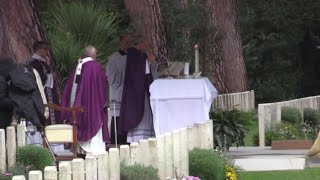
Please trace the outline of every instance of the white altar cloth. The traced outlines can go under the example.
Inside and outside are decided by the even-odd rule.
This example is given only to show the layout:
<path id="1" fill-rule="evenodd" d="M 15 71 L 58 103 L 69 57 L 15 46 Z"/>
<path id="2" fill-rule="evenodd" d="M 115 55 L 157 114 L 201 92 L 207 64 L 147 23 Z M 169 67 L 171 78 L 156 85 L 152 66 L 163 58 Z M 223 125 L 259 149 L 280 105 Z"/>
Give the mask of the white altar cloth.
<path id="1" fill-rule="evenodd" d="M 173 131 L 178 129 L 187 127 L 192 125 L 196 123 L 204 122 L 209 119 L 209 114 L 213 100 L 218 94 L 217 90 L 207 78 L 200 78 L 198 79 L 158 79 L 153 82 L 150 87 L 150 102 L 153 113 L 154 128 L 156 136 L 162 135 Z"/>

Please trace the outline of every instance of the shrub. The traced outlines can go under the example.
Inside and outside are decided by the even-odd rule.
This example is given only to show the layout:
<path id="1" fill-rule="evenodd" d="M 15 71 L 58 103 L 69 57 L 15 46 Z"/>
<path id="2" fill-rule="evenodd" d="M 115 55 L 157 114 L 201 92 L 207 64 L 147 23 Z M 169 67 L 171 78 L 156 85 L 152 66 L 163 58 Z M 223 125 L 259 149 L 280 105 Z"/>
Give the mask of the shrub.
<path id="1" fill-rule="evenodd" d="M 51 154 L 48 149 L 42 147 L 36 146 L 26 146 L 22 147 L 18 147 L 17 150 L 17 163 L 19 163 L 24 166 L 29 168 L 31 170 L 41 170 L 43 171 L 46 166 L 50 166 L 54 165 L 54 161 Z"/>
<path id="2" fill-rule="evenodd" d="M 25 166 L 18 163 L 17 162 L 16 167 L 12 168 L 9 169 L 7 173 L 11 173 L 10 174 L 10 175 L 8 174 L 6 177 L 4 174 L 0 174 L 0 180 L 11 180 L 13 176 L 20 175 L 25 175 L 23 176 L 28 177 L 28 173 L 29 171 Z"/>
<path id="3" fill-rule="evenodd" d="M 216 111 L 210 115 L 213 122 L 213 130 L 215 133 L 215 141 L 217 141 L 220 148 L 227 149 L 233 144 L 231 143 L 236 143 L 237 146 L 245 144 L 244 143 L 245 133 L 248 129 L 242 123 L 240 119 L 240 114 L 238 110 L 228 111 L 216 110 L 218 111 Z M 241 120 L 244 121 L 246 120 Z"/>
<path id="4" fill-rule="evenodd" d="M 303 111 L 304 117 L 304 122 L 310 125 L 315 126 L 319 125 L 320 123 L 320 116 L 319 112 L 313 109 L 309 108 L 305 108 Z"/>
<path id="5" fill-rule="evenodd" d="M 301 134 L 301 132 L 294 124 L 288 123 L 280 123 L 276 125 L 275 130 L 278 135 L 275 140 L 294 140 L 299 138 Z"/>
<path id="6" fill-rule="evenodd" d="M 302 116 L 299 110 L 295 108 L 287 107 L 282 107 L 281 112 L 281 118 L 282 122 L 286 122 L 294 124 L 301 124 L 302 120 Z"/>
<path id="7" fill-rule="evenodd" d="M 226 162 L 224 158 L 222 157 L 216 152 L 212 150 L 196 149 L 189 151 L 189 166 L 190 174 L 204 180 L 220 180 L 225 179 L 225 172 Z"/>
<path id="8" fill-rule="evenodd" d="M 158 176 L 158 170 L 150 166 L 146 167 L 142 165 L 138 164 L 135 164 L 131 166 L 127 166 L 122 163 L 121 162 L 121 167 L 120 171 L 121 175 L 121 180 L 138 180 L 136 179 L 143 180 L 158 180 L 160 179 Z"/>

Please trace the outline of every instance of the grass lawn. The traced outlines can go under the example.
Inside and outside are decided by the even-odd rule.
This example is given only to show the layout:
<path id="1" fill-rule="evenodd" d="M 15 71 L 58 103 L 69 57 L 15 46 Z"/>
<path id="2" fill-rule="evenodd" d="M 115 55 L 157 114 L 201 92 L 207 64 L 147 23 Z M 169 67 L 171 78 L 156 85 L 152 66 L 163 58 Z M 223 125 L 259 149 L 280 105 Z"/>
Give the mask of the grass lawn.
<path id="1" fill-rule="evenodd" d="M 306 168 L 305 170 L 301 171 L 282 171 L 262 172 L 243 172 L 242 175 L 242 179 L 245 180 L 320 180 L 320 168 Z"/>
<path id="2" fill-rule="evenodd" d="M 252 138 L 253 140 L 253 136 L 258 132 L 258 123 L 256 122 L 252 123 L 248 128 L 249 129 L 247 133 L 246 131 L 244 142 L 246 147 L 247 146 L 254 146 L 253 143 Z"/>

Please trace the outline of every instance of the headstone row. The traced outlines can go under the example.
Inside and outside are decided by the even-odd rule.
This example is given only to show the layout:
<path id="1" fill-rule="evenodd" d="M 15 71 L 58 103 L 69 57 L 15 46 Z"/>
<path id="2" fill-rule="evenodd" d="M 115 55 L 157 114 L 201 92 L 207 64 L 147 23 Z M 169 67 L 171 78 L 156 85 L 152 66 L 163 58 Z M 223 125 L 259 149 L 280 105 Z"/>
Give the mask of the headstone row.
<path id="1" fill-rule="evenodd" d="M 320 109 L 320 96 L 312 96 L 314 97 L 309 97 L 280 102 L 273 103 L 259 104 L 258 107 L 259 130 L 259 145 L 262 147 L 266 146 L 265 145 L 265 129 L 269 127 L 273 124 L 280 123 L 281 121 L 281 111 L 282 107 L 290 107 L 295 108 L 299 110 L 303 117 L 303 111 L 305 108 L 309 108 L 313 109 L 318 110 Z"/>

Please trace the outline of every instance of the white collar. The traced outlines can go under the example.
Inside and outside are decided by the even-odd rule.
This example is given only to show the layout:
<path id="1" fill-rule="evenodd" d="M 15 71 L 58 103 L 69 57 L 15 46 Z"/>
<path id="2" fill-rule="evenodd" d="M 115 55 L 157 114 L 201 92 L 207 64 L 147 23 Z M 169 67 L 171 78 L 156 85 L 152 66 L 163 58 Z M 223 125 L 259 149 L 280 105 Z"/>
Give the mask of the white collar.
<path id="1" fill-rule="evenodd" d="M 41 61 L 46 62 L 46 59 L 42 57 L 35 53 L 32 55 L 32 59 L 36 59 Z"/>
<path id="2" fill-rule="evenodd" d="M 90 57 L 89 57 L 82 59 L 80 58 L 78 61 L 78 63 L 76 71 L 76 75 L 81 75 L 81 72 L 83 64 L 87 63 L 86 62 L 92 61 L 94 60 Z"/>

